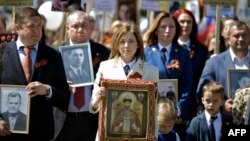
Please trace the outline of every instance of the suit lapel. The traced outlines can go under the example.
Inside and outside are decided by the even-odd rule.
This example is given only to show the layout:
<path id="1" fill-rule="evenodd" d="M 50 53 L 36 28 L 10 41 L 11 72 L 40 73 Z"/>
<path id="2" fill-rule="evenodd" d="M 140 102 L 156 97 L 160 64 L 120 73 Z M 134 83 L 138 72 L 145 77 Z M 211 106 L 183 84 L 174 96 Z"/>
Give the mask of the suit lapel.
<path id="1" fill-rule="evenodd" d="M 12 64 L 12 66 L 16 73 L 18 75 L 23 78 L 21 79 L 26 81 L 26 79 L 22 66 L 19 55 L 16 44 L 14 43 L 16 42 L 12 42 L 10 45 L 9 52 L 8 50 L 6 56 L 9 56 L 8 63 Z"/>
<path id="2" fill-rule="evenodd" d="M 229 49 L 225 52 L 225 61 L 224 59 L 225 63 L 226 64 L 228 65 L 225 65 L 229 67 L 227 68 L 235 68 L 235 67 L 230 54 Z"/>
<path id="3" fill-rule="evenodd" d="M 169 74 L 168 70 L 164 67 L 167 65 L 164 64 L 161 58 L 161 56 L 160 52 L 159 47 L 158 45 L 155 45 L 151 47 L 152 56 L 149 56 L 153 59 L 150 59 L 155 61 L 152 61 L 156 64 L 154 65 L 157 66 L 161 72 L 160 74 L 161 78 L 168 78 L 170 77 Z M 170 58 L 170 56 L 168 60 L 169 62 Z"/>
<path id="4" fill-rule="evenodd" d="M 143 76 L 144 68 L 144 64 L 142 60 L 138 58 L 138 59 L 133 67 L 128 75 L 128 76 L 137 72 L 142 76 Z"/>
<path id="5" fill-rule="evenodd" d="M 113 66 L 111 67 L 115 69 L 118 71 L 113 71 L 117 73 L 117 76 L 121 76 L 121 79 L 127 79 L 127 77 L 125 73 L 123 68 L 122 64 L 121 60 L 122 61 L 120 57 L 118 58 L 113 59 L 114 63 L 113 61 Z"/>

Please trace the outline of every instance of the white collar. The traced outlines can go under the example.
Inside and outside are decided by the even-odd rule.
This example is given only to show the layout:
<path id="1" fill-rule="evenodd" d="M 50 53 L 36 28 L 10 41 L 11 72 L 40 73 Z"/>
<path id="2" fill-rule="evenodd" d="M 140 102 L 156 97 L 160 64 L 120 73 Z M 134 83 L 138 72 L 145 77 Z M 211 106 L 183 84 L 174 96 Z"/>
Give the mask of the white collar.
<path id="1" fill-rule="evenodd" d="M 245 60 L 245 59 L 250 57 L 249 50 L 246 56 L 244 58 L 240 59 L 237 57 L 231 48 L 229 48 L 229 52 L 232 60 L 234 63 L 235 59 L 240 60 Z"/>
<path id="2" fill-rule="evenodd" d="M 207 123 L 211 123 L 210 122 L 211 115 L 206 111 L 208 110 L 203 111 L 205 112 L 205 115 Z M 220 119 L 218 120 L 222 119 L 220 111 L 214 116 L 217 116 L 217 119 L 214 120 Z"/>
<path id="3" fill-rule="evenodd" d="M 69 39 L 69 45 L 78 45 L 74 43 L 73 43 L 71 39 Z M 85 43 L 89 43 L 89 40 L 85 41 L 87 42 L 82 42 Z"/>
<path id="4" fill-rule="evenodd" d="M 19 37 L 16 42 L 17 50 L 21 49 L 19 48 L 25 46 L 21 41 Z M 38 51 L 38 43 L 36 43 L 34 47 L 36 51 L 37 49 Z"/>
<path id="5" fill-rule="evenodd" d="M 121 59 L 122 64 L 123 68 L 125 65 L 129 65 L 130 69 L 133 67 L 136 62 L 136 59 L 133 59 L 131 62 L 127 63 L 126 63 Z"/>
<path id="6" fill-rule="evenodd" d="M 179 39 L 178 38 L 178 43 L 181 45 L 187 45 L 185 46 L 189 47 L 191 42 L 189 38 L 186 42 L 185 42 Z"/>
<path id="7" fill-rule="evenodd" d="M 159 50 L 163 49 L 161 48 L 166 48 L 168 54 L 170 52 L 172 47 L 172 43 L 171 43 L 166 46 L 164 46 L 159 43 L 158 42 Z"/>

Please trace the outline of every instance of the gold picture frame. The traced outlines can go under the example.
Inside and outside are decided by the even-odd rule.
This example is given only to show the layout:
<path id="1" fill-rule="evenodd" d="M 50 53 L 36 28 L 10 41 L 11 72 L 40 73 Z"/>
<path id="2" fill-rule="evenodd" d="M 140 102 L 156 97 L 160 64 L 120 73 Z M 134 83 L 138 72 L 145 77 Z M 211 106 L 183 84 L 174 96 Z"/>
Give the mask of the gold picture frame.
<path id="1" fill-rule="evenodd" d="M 29 129 L 30 109 L 30 95 L 27 94 L 26 86 L 22 85 L 0 85 L 0 114 L 0 118 L 2 118 L 8 125 L 9 126 L 12 133 L 27 134 L 29 133 Z M 12 123 L 11 119 L 16 119 Z"/>
<path id="2" fill-rule="evenodd" d="M 245 87 L 246 85 L 250 83 L 250 69 L 228 69 L 227 74 L 227 83 L 228 87 L 227 92 L 228 98 L 234 99 L 236 91 L 241 88 Z"/>
<path id="3" fill-rule="evenodd" d="M 167 98 L 171 100 L 176 104 L 178 101 L 178 79 L 160 79 L 159 82 L 158 90 L 157 101 L 159 101 L 161 99 L 165 99 Z"/>
<path id="4" fill-rule="evenodd" d="M 106 97 L 102 102 L 100 106 L 99 117 L 99 125 L 98 132 L 100 141 L 127 141 L 131 140 L 140 141 L 152 141 L 154 138 L 155 105 L 156 93 L 156 82 L 149 81 L 131 80 L 102 80 L 101 85 L 107 89 L 107 93 Z"/>

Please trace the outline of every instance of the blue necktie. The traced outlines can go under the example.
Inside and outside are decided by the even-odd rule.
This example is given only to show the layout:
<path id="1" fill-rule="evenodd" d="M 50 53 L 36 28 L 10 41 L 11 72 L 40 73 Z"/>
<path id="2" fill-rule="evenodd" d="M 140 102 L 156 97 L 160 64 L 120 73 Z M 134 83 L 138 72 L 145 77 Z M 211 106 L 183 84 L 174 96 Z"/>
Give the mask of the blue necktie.
<path id="1" fill-rule="evenodd" d="M 161 50 L 161 54 L 160 52 L 162 60 L 164 64 L 166 63 L 167 59 L 165 54 L 167 51 L 167 49 L 166 48 L 162 48 Z"/>
<path id="2" fill-rule="evenodd" d="M 126 75 L 127 76 L 130 70 L 130 69 L 129 65 L 125 65 L 124 67 L 124 71 Z"/>
<path id="3" fill-rule="evenodd" d="M 216 140 L 215 135 L 215 130 L 213 122 L 214 122 L 214 120 L 218 117 L 216 116 L 211 116 L 210 121 L 209 130 L 212 141 L 215 141 Z"/>

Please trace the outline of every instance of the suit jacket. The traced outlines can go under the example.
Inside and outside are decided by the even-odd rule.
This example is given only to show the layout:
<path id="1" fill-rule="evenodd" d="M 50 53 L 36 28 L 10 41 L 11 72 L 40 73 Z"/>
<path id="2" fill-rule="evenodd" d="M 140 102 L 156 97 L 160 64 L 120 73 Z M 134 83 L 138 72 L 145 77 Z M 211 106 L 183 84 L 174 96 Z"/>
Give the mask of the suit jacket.
<path id="1" fill-rule="evenodd" d="M 197 97 L 198 103 L 202 105 L 201 101 L 202 91 L 203 86 L 210 81 L 216 81 L 220 83 L 224 86 L 225 94 L 225 99 L 227 99 L 227 88 L 228 90 L 227 81 L 227 69 L 231 68 L 235 68 L 234 64 L 231 58 L 229 50 L 226 51 L 216 56 L 211 58 L 208 60 L 207 61 L 202 73 L 197 89 Z"/>
<path id="2" fill-rule="evenodd" d="M 26 115 L 23 113 L 19 111 L 18 110 L 17 114 L 16 118 L 17 116 L 16 122 L 14 128 L 14 130 L 25 131 L 27 129 L 26 122 L 27 124 L 26 119 Z M 4 112 L 3 114 L 2 112 L 3 120 L 5 120 L 7 124 L 7 126 L 8 124 L 10 128 L 9 115 L 9 113 L 8 112 Z"/>
<path id="3" fill-rule="evenodd" d="M 196 110 L 193 110 L 197 108 L 196 92 L 199 80 L 200 80 L 201 74 L 205 65 L 206 61 L 208 58 L 208 53 L 207 49 L 204 45 L 200 44 L 196 44 L 191 41 L 189 48 L 190 48 L 190 56 L 192 64 L 193 80 L 192 90 L 191 95 L 191 103 L 189 104 L 193 105 L 189 108 L 191 108 L 190 113 L 191 111 L 189 119 L 192 119 L 196 114 Z"/>
<path id="4" fill-rule="evenodd" d="M 97 94 L 99 90 L 99 86 L 100 80 L 101 78 L 106 79 L 126 80 L 127 80 L 130 74 L 131 76 L 137 72 L 142 76 L 141 80 L 155 81 L 158 82 L 159 80 L 159 70 L 156 68 L 147 64 L 146 64 L 140 59 L 137 60 L 136 63 L 131 70 L 127 77 L 123 69 L 121 57 L 118 58 L 112 59 L 105 61 L 101 62 L 101 63 L 100 67 L 96 76 L 94 87 L 92 95 L 92 99 L 96 99 L 97 98 Z M 98 110 L 94 112 L 92 108 L 90 108 L 90 111 L 94 113 L 97 113 Z"/>
<path id="5" fill-rule="evenodd" d="M 162 79 L 178 79 L 178 86 L 179 90 L 178 101 L 178 107 L 180 108 L 181 112 L 181 118 L 187 120 L 189 117 L 189 107 L 190 95 L 192 87 L 193 80 L 192 69 L 192 64 L 189 56 L 189 52 L 178 45 L 176 44 L 172 44 L 172 48 L 171 49 L 169 58 L 167 63 L 165 65 L 163 62 L 161 58 L 160 51 L 158 46 L 157 44 L 155 45 L 145 47 L 144 51 L 145 53 L 147 63 L 148 63 L 158 68 L 159 68 L 159 78 Z M 171 68 L 167 69 L 166 66 L 169 66 L 173 61 L 174 60 L 178 60 L 179 62 L 179 68 Z"/>
<path id="6" fill-rule="evenodd" d="M 204 112 L 199 115 L 193 118 L 187 130 L 187 132 L 186 141 L 212 141 L 210 135 L 209 136 L 209 131 L 205 115 L 205 113 Z M 222 135 L 220 140 L 223 140 L 223 136 L 224 134 L 223 130 L 225 126 L 231 124 L 231 122 L 227 120 L 224 116 L 223 114 L 222 117 L 222 129 L 221 131 Z"/>
<path id="7" fill-rule="evenodd" d="M 106 47 L 101 44 L 95 42 L 91 40 L 89 40 L 90 44 L 91 54 L 92 58 L 92 62 L 94 74 L 94 78 L 96 74 L 99 67 L 101 61 L 107 60 L 109 56 L 110 50 Z M 64 123 L 66 118 L 66 114 L 59 110 L 55 108 L 54 112 L 55 118 L 55 119 L 57 123 L 55 129 L 56 127 L 56 132 L 55 137 L 55 139 L 60 132 Z M 99 128 L 98 127 L 98 120 L 95 121 L 97 122 L 92 122 L 92 127 L 85 127 L 89 129 L 85 129 L 87 130 L 92 130 L 89 132 L 97 132 L 93 130 L 92 131 L 93 127 Z M 91 116 L 92 119 L 98 119 L 97 114 Z M 61 45 L 70 45 L 70 42 L 68 41 Z M 79 126 L 82 126 L 82 124 L 79 124 Z M 58 49 L 57 47 L 56 49 Z"/>
<path id="8" fill-rule="evenodd" d="M 77 76 L 79 75 L 75 73 L 71 67 L 68 67 L 64 70 L 66 70 L 66 73 L 67 79 L 71 81 L 75 84 L 83 83 L 88 82 L 92 81 L 91 80 L 91 76 L 89 74 L 91 73 L 88 73 L 84 70 L 84 67 L 82 67 L 83 69 L 81 69 L 81 74 L 83 75 Z"/>
<path id="9" fill-rule="evenodd" d="M 49 47 L 39 42 L 38 47 L 36 61 L 35 60 L 36 67 L 35 67 L 31 78 L 31 82 L 34 81 L 38 81 L 42 83 L 50 85 L 52 90 L 52 96 L 49 98 L 45 96 L 41 96 L 39 95 L 31 98 L 30 117 L 30 123 L 29 134 L 21 137 L 16 136 L 18 140 L 22 140 L 22 137 L 28 137 L 30 139 L 43 139 L 45 140 L 52 139 L 54 132 L 54 123 L 52 110 L 52 106 L 57 107 L 64 111 L 68 108 L 69 98 L 70 95 L 62 60 L 60 53 Z M 23 71 L 17 48 L 15 42 L 11 42 L 7 44 L 5 58 L 3 62 L 3 68 L 0 81 L 1 81 L 1 84 L 20 85 L 27 85 L 28 83 L 25 77 L 24 71 Z M 41 63 L 43 59 L 48 61 L 45 63 Z"/>

